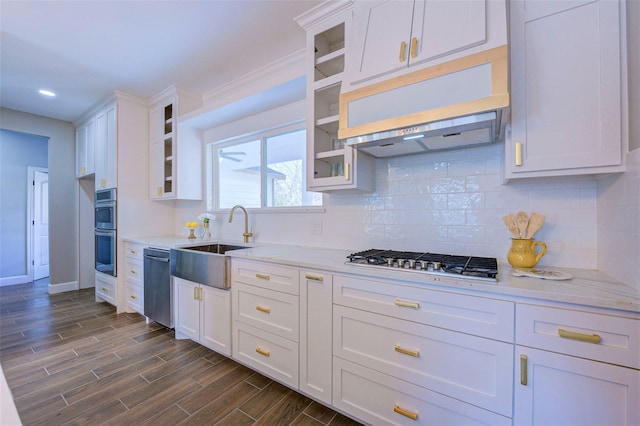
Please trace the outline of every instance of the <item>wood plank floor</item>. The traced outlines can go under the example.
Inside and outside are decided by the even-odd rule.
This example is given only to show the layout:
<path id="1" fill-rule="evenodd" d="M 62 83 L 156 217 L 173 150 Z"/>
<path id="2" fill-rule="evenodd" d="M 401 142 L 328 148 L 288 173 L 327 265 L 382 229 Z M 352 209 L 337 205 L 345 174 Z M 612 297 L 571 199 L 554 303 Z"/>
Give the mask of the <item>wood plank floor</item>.
<path id="1" fill-rule="evenodd" d="M 137 314 L 116 314 L 114 306 L 95 302 L 93 289 L 48 295 L 46 279 L 28 284 L 0 287 L 0 362 L 24 425 L 102 424 L 111 425 L 304 425 L 357 425 L 360 424 L 227 358 L 188 340 L 175 340 L 173 331 L 154 324 L 146 324 L 144 317 Z"/>

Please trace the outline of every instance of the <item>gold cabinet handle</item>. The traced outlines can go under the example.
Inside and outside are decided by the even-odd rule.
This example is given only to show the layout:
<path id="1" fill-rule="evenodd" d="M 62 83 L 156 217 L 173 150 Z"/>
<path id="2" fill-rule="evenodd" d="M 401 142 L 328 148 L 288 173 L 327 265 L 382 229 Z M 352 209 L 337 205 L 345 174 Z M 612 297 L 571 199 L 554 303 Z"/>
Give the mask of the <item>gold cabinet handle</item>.
<path id="1" fill-rule="evenodd" d="M 101 181 L 101 188 L 105 188 L 106 186 L 106 178 L 102 178 Z"/>
<path id="2" fill-rule="evenodd" d="M 258 347 L 254 350 L 258 353 L 266 357 L 269 357 L 270 355 L 270 351 L 262 349 L 263 348 Z"/>
<path id="3" fill-rule="evenodd" d="M 86 173 L 86 169 L 84 165 L 83 167 L 82 165 L 80 174 L 83 175 Z"/>
<path id="4" fill-rule="evenodd" d="M 558 335 L 562 338 L 597 344 L 601 343 L 601 337 L 597 334 L 588 334 L 575 332 L 562 329 L 558 329 Z"/>
<path id="5" fill-rule="evenodd" d="M 102 291 L 106 293 L 108 293 L 108 288 L 104 287 L 102 287 Z"/>
<path id="6" fill-rule="evenodd" d="M 271 311 L 269 307 L 264 307 L 260 305 L 257 305 L 255 309 L 262 312 L 266 313 L 270 313 L 270 311 Z"/>
<path id="7" fill-rule="evenodd" d="M 411 47 L 410 54 L 411 58 L 416 58 L 417 56 L 417 51 L 418 39 L 415 37 L 413 37 L 411 41 Z"/>
<path id="8" fill-rule="evenodd" d="M 522 150 L 523 146 L 522 142 L 516 142 L 515 145 L 515 165 L 518 166 L 522 166 Z"/>
<path id="9" fill-rule="evenodd" d="M 137 296 L 135 295 L 131 295 L 130 298 L 134 300 L 138 299 L 137 298 Z"/>
<path id="10" fill-rule="evenodd" d="M 130 249 L 130 253 L 133 254 L 137 254 L 137 251 L 133 249 Z"/>
<path id="11" fill-rule="evenodd" d="M 406 301 L 400 299 L 396 299 L 394 302 L 395 305 L 400 307 L 404 307 L 416 309 L 419 309 L 420 306 L 418 302 L 414 302 Z"/>
<path id="12" fill-rule="evenodd" d="M 406 355 L 408 355 L 414 357 L 419 357 L 419 350 L 413 350 L 401 347 L 400 345 L 395 345 L 395 346 L 394 350 L 399 353 Z"/>
<path id="13" fill-rule="evenodd" d="M 256 278 L 267 280 L 270 280 L 270 276 L 269 274 L 257 273 L 255 274 Z"/>
<path id="14" fill-rule="evenodd" d="M 415 421 L 416 420 L 418 419 L 418 412 L 412 412 L 402 408 L 398 405 L 396 405 L 398 404 L 394 405 L 394 412 L 409 418 Z"/>
<path id="15" fill-rule="evenodd" d="M 405 57 L 407 45 L 405 41 L 402 41 L 400 45 L 399 60 L 399 62 L 403 62 L 405 61 Z"/>
<path id="16" fill-rule="evenodd" d="M 130 272 L 132 273 L 130 274 L 137 275 L 137 271 L 135 270 L 131 270 Z"/>
<path id="17" fill-rule="evenodd" d="M 162 196 L 163 191 L 162 186 L 158 186 L 157 189 L 157 196 Z"/>
<path id="18" fill-rule="evenodd" d="M 526 355 L 522 354 L 520 356 L 520 381 L 522 385 L 527 386 L 528 382 L 527 377 L 528 379 L 528 358 Z"/>
<path id="19" fill-rule="evenodd" d="M 345 163 L 345 178 L 348 182 L 350 179 L 350 163 Z"/>
<path id="20" fill-rule="evenodd" d="M 306 273 L 305 278 L 309 280 L 318 281 L 322 282 L 323 281 L 323 277 L 321 276 L 309 274 L 307 274 Z"/>

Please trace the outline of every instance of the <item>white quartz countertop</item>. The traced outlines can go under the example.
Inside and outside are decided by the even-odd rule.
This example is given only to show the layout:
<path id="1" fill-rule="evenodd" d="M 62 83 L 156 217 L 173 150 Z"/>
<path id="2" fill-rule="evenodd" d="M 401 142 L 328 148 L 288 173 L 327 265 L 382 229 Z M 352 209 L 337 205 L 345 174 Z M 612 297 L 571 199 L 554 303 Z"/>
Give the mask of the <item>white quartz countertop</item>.
<path id="1" fill-rule="evenodd" d="M 552 280 L 528 277 L 513 277 L 511 265 L 499 264 L 498 282 L 493 282 L 428 274 L 424 272 L 413 272 L 389 268 L 385 269 L 346 264 L 347 256 L 354 251 L 289 245 L 248 243 L 249 248 L 227 252 L 228 256 L 238 258 L 287 264 L 296 267 L 332 271 L 330 272 L 354 274 L 371 279 L 389 279 L 405 284 L 424 285 L 486 293 L 513 299 L 536 299 L 542 301 L 563 302 L 595 307 L 615 309 L 630 312 L 640 313 L 640 290 L 626 285 L 599 271 L 591 270 L 545 267 L 540 268 L 568 273 L 574 277 L 568 280 Z M 174 248 L 212 243 L 201 240 L 189 240 L 185 237 L 170 237 L 159 237 L 126 238 L 125 241 L 140 243 L 159 248 Z M 236 241 L 219 241 L 223 243 L 244 246 Z"/>

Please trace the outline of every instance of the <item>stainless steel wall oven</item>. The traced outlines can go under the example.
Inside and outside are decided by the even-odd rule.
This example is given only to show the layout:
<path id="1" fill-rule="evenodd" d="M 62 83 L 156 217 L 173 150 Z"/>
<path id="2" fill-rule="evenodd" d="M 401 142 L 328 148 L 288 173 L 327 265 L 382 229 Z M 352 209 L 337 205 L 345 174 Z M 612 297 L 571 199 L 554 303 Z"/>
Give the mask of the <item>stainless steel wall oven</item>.
<path id="1" fill-rule="evenodd" d="M 95 269 L 100 272 L 114 276 L 117 276 L 116 260 L 117 258 L 117 240 L 116 219 L 117 215 L 116 204 L 116 188 L 97 191 L 95 195 Z"/>

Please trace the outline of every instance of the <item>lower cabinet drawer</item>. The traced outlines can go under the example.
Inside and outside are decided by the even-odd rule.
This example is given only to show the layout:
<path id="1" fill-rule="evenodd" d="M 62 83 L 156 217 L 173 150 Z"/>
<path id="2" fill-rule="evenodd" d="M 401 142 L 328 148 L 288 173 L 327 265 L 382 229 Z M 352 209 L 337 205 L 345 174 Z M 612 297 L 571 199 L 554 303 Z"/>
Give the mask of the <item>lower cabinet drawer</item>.
<path id="1" fill-rule="evenodd" d="M 511 419 L 428 390 L 334 356 L 333 367 L 333 406 L 370 424 L 377 425 L 385 424 L 412 425 L 489 425 L 495 426 L 511 425 Z"/>
<path id="2" fill-rule="evenodd" d="M 572 310 L 522 304 L 518 304 L 516 308 L 516 344 L 528 346 L 629 367 L 640 369 L 640 320 Z"/>
<path id="3" fill-rule="evenodd" d="M 297 269 L 274 264 L 255 261 L 248 261 L 236 258 L 232 258 L 232 281 L 239 282 L 295 295 L 299 295 L 299 272 Z"/>
<path id="4" fill-rule="evenodd" d="M 135 283 L 127 281 L 126 284 L 126 289 L 125 298 L 128 312 L 134 311 L 144 315 L 144 291 L 143 287 Z"/>
<path id="5" fill-rule="evenodd" d="M 96 272 L 95 284 L 95 288 L 96 296 L 101 299 L 115 306 L 117 305 L 116 298 L 116 284 L 115 279 L 100 273 Z"/>
<path id="6" fill-rule="evenodd" d="M 299 349 L 297 343 L 289 340 L 241 323 L 234 322 L 232 343 L 233 349 L 233 358 L 245 364 L 266 375 L 294 388 L 298 388 L 299 367 L 298 358 Z"/>
<path id="7" fill-rule="evenodd" d="M 431 390 L 509 417 L 512 413 L 513 345 L 492 340 L 450 331 L 359 310 L 334 305 L 334 331 L 333 354 L 340 357 Z"/>
<path id="8" fill-rule="evenodd" d="M 274 291 L 235 282 L 232 288 L 233 316 L 235 320 L 297 342 L 299 338 L 299 297 L 293 295 Z"/>

